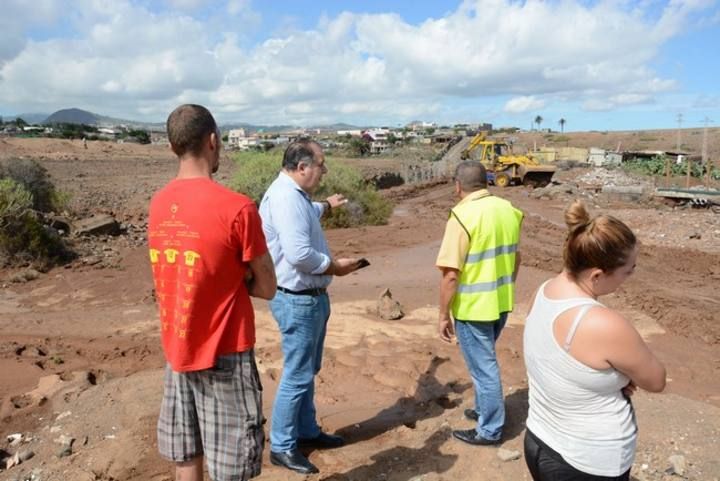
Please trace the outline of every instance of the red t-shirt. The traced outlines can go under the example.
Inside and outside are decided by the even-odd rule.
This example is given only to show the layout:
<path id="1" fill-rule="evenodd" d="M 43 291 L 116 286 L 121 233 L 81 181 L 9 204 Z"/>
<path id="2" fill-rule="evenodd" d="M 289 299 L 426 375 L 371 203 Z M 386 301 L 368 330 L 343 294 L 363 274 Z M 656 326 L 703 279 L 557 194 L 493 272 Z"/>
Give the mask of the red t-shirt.
<path id="1" fill-rule="evenodd" d="M 253 347 L 255 342 L 254 312 L 244 280 L 249 261 L 266 253 L 267 247 L 256 205 L 247 197 L 230 190 L 207 178 L 175 179 L 154 195 L 150 205 L 148 232 L 151 265 L 160 314 L 162 343 L 167 361 L 175 371 L 195 371 L 213 367 L 217 356 L 245 351 Z"/>

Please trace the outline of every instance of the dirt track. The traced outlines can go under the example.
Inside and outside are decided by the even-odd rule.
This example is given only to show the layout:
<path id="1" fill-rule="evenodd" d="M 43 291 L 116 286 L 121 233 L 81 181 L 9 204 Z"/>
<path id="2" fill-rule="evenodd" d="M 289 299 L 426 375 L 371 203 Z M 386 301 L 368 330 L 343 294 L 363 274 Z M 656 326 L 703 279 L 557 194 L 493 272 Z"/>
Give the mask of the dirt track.
<path id="1" fill-rule="evenodd" d="M 449 207 L 455 202 L 447 184 L 411 191 L 407 189 L 393 193 L 398 202 L 389 226 L 329 231 L 328 238 L 335 254 L 363 254 L 371 260 L 372 267 L 332 283 L 333 310 L 324 365 L 317 387 L 318 411 L 325 429 L 342 432 L 351 444 L 339 450 L 309 453 L 322 472 L 311 479 L 356 480 L 529 479 L 523 461 L 501 462 L 494 448 L 472 448 L 450 439 L 450 429 L 468 426 L 461 413 L 472 401 L 472 390 L 458 348 L 440 343 L 435 332 L 438 275 L 433 264 Z M 32 282 L 5 285 L 0 296 L 0 414 L 3 436 L 20 431 L 33 439 L 25 445 L 36 453 L 33 459 L 0 475 L 0 479 L 11 479 L 40 468 L 42 479 L 169 480 L 171 467 L 156 455 L 154 428 L 161 392 L 162 359 L 145 248 L 118 238 L 102 243 L 117 251 L 113 269 L 82 265 L 54 270 Z M 611 212 L 639 229 L 643 248 L 636 275 L 617 293 L 602 300 L 631 317 L 668 368 L 670 382 L 665 394 L 635 396 L 641 436 L 633 477 L 638 480 L 670 480 L 668 456 L 681 453 L 687 460 L 686 480 L 720 480 L 720 297 L 720 220 L 710 212 L 680 212 L 657 206 L 628 204 L 596 198 L 590 208 L 595 212 Z M 41 159 L 61 189 L 73 192 L 75 207 L 82 212 L 110 211 L 123 221 L 142 224 L 148 195 L 173 176 L 175 165 L 166 149 L 92 143 L 85 153 L 79 143 L 23 143 L 23 154 Z M 532 200 L 527 189 L 520 187 L 495 192 L 507 197 L 527 213 L 522 243 L 524 265 L 518 282 L 519 304 L 498 346 L 508 409 L 504 448 L 521 451 L 527 395 L 521 343 L 523 317 L 534 289 L 561 267 L 560 250 L 563 238 L 562 211 L 568 200 Z M 265 411 L 268 415 L 281 365 L 278 332 L 264 302 L 258 302 L 258 356 L 265 386 Z M 400 321 L 381 321 L 371 313 L 377 296 L 388 286 L 408 315 Z M 53 442 L 62 433 L 76 438 L 72 455 L 59 458 L 60 445 Z M 261 479 L 278 480 L 292 477 L 265 462 Z M 684 239 L 682 248 L 665 241 L 671 237 Z M 226 180 L 232 171 L 226 164 L 218 177 Z M 569 180 L 579 173 L 563 172 L 559 178 Z"/>

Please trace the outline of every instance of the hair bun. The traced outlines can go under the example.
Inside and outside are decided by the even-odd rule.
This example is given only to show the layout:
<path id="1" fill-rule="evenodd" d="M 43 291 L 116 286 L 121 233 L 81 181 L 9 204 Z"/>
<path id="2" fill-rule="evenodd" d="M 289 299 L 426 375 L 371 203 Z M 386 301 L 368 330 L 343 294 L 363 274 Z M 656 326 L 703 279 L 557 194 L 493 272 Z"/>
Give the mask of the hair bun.
<path id="1" fill-rule="evenodd" d="M 564 216 L 566 224 L 571 232 L 582 226 L 587 225 L 590 221 L 590 216 L 583 202 L 579 200 L 575 200 L 566 211 Z"/>

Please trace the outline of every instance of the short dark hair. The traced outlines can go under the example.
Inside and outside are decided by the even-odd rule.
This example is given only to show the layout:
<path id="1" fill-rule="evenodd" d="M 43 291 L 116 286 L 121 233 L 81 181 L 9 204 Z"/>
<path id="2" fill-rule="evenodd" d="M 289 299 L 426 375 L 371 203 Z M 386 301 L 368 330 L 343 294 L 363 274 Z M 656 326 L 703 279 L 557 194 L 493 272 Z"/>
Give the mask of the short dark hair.
<path id="1" fill-rule="evenodd" d="M 314 148 L 320 148 L 319 144 L 315 141 L 309 138 L 301 138 L 290 143 L 284 153 L 281 167 L 289 171 L 295 171 L 301 162 L 305 162 L 311 165 L 315 162 L 315 152 Z"/>
<path id="2" fill-rule="evenodd" d="M 207 136 L 218 131 L 216 122 L 209 110 L 201 105 L 191 104 L 185 104 L 176 108 L 169 116 L 167 120 L 167 129 L 169 141 L 174 152 L 180 157 L 188 153 L 198 155 L 202 152 L 203 144 Z"/>
<path id="3" fill-rule="evenodd" d="M 487 175 L 485 167 L 479 161 L 464 161 L 457 165 L 455 172 L 454 179 L 460 183 L 461 189 L 465 192 L 471 192 L 477 190 L 482 189 L 487 187 Z"/>

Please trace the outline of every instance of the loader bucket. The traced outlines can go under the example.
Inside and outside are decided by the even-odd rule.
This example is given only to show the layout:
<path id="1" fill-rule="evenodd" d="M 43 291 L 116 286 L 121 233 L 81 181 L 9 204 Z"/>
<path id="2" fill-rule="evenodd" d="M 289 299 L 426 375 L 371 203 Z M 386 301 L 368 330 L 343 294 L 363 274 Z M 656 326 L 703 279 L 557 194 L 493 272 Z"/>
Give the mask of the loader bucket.
<path id="1" fill-rule="evenodd" d="M 523 178 L 523 184 L 528 185 L 534 187 L 543 187 L 551 183 L 554 171 L 529 171 L 531 172 L 526 172 Z"/>

